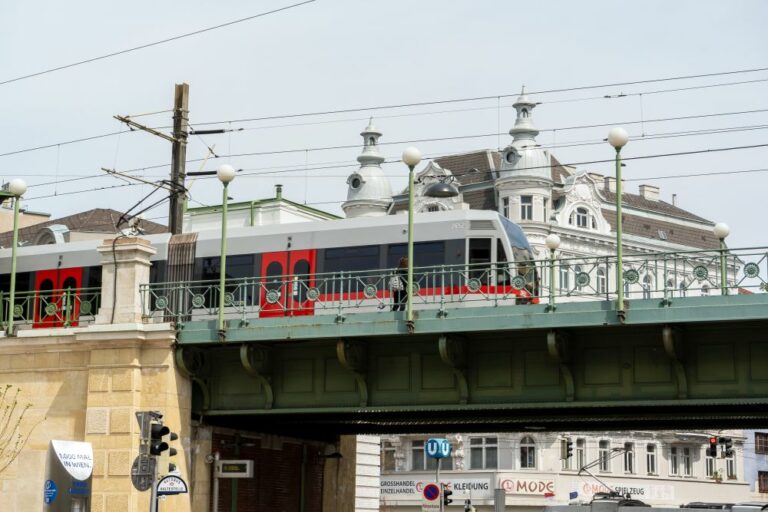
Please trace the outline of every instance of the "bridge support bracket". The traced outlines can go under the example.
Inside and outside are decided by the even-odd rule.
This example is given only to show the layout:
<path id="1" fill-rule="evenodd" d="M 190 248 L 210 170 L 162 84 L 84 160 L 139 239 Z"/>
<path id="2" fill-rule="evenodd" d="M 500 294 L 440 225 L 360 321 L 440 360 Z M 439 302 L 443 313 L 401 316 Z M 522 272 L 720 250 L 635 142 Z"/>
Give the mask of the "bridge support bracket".
<path id="1" fill-rule="evenodd" d="M 547 333 L 547 349 L 549 356 L 557 362 L 559 366 L 559 370 L 564 382 L 565 387 L 566 401 L 571 402 L 575 400 L 575 389 L 572 369 L 570 365 L 571 363 L 570 343 L 567 334 L 552 330 Z"/>
<path id="2" fill-rule="evenodd" d="M 443 362 L 451 368 L 457 381 L 459 396 L 459 403 L 463 405 L 467 405 L 469 398 L 468 383 L 466 373 L 466 353 L 464 340 L 453 336 L 449 336 L 445 334 L 441 334 L 438 339 L 438 348 L 440 357 Z"/>
<path id="3" fill-rule="evenodd" d="M 201 390 L 203 401 L 203 410 L 208 410 L 210 407 L 210 389 L 208 378 L 208 367 L 202 351 L 192 348 L 188 348 L 177 346 L 174 352 L 174 357 L 177 368 L 181 374 L 192 381 Z"/>
<path id="4" fill-rule="evenodd" d="M 674 327 L 666 324 L 662 329 L 662 341 L 666 355 L 670 358 L 676 376 L 677 386 L 677 395 L 678 399 L 684 399 L 688 398 L 688 389 L 687 378 L 683 363 L 684 359 L 684 355 L 682 331 L 679 327 Z"/>
<path id="5" fill-rule="evenodd" d="M 367 359 L 367 353 L 365 347 L 359 343 L 347 340 L 338 340 L 336 346 L 336 352 L 337 358 L 341 366 L 353 374 L 357 385 L 360 407 L 366 407 L 368 404 L 368 389 L 365 372 Z"/>
<path id="6" fill-rule="evenodd" d="M 272 409 L 274 401 L 274 395 L 270 379 L 271 367 L 271 350 L 263 346 L 252 344 L 242 344 L 239 353 L 241 364 L 248 374 L 259 382 L 264 392 L 265 402 L 264 409 Z"/>

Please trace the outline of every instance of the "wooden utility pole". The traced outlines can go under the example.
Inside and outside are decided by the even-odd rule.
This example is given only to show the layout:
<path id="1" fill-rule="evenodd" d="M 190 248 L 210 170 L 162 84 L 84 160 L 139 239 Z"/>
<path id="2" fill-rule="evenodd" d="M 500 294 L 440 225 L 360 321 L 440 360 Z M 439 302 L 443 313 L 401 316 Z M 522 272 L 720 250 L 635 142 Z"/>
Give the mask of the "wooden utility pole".
<path id="1" fill-rule="evenodd" d="M 173 135 L 171 181 L 175 190 L 170 196 L 169 217 L 169 229 L 172 234 L 178 234 L 182 232 L 183 216 L 184 210 L 185 180 L 186 174 L 185 170 L 186 152 L 188 133 L 188 124 L 189 84 L 183 83 L 175 85 L 175 92 L 173 122 Z"/>
<path id="2" fill-rule="evenodd" d="M 185 181 L 186 174 L 185 170 L 186 150 L 188 135 L 188 122 L 189 84 L 184 83 L 175 85 L 175 94 L 173 114 L 173 132 L 171 136 L 137 122 L 130 117 L 117 115 L 113 117 L 131 127 L 142 130 L 172 142 L 172 162 L 170 186 L 169 231 L 173 234 L 181 234 L 183 225 L 184 199 L 186 194 Z M 106 172 L 116 173 L 105 169 Z"/>

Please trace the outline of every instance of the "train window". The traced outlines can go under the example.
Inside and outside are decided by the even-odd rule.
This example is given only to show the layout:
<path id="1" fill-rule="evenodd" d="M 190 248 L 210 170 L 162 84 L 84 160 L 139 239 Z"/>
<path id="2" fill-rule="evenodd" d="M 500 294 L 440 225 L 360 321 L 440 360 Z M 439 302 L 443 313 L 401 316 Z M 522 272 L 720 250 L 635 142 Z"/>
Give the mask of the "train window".
<path id="1" fill-rule="evenodd" d="M 226 277 L 231 278 L 254 277 L 254 256 L 249 254 L 247 255 L 228 255 L 226 263 Z M 219 257 L 202 258 L 202 271 L 201 280 L 213 280 L 219 278 L 221 258 Z"/>
<path id="2" fill-rule="evenodd" d="M 469 239 L 468 262 L 471 266 L 469 270 L 469 278 L 485 279 L 488 268 L 487 265 L 491 263 L 491 239 L 483 238 Z"/>
<path id="3" fill-rule="evenodd" d="M 324 267 L 323 271 L 328 273 L 346 271 L 344 272 L 353 271 L 376 270 L 380 265 L 379 255 L 380 251 L 380 246 L 359 246 L 357 247 L 343 247 L 326 249 L 324 257 Z"/>
<path id="4" fill-rule="evenodd" d="M 16 274 L 16 289 L 17 293 L 23 291 L 28 291 L 33 288 L 32 283 L 33 285 L 32 277 L 30 272 L 24 272 Z M 10 274 L 0 275 L 0 290 L 6 294 L 10 292 Z"/>
<path id="5" fill-rule="evenodd" d="M 440 241 L 438 242 L 420 242 L 414 244 L 414 267 L 426 267 L 437 266 L 445 264 L 445 242 Z M 388 246 L 387 261 L 387 268 L 394 268 L 398 266 L 400 258 L 407 255 L 407 244 L 397 244 Z"/>
<path id="6" fill-rule="evenodd" d="M 310 263 L 305 259 L 300 259 L 294 263 L 293 268 L 292 289 L 291 294 L 294 301 L 303 302 L 306 300 L 306 291 L 310 285 Z"/>

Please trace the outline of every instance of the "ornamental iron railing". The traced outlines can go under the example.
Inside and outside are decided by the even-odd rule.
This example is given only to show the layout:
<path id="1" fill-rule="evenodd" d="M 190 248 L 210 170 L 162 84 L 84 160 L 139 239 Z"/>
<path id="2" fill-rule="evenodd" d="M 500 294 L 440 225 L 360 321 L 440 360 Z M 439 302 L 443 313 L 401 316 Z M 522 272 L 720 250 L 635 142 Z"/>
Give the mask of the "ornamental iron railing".
<path id="1" fill-rule="evenodd" d="M 412 292 L 414 308 L 445 310 L 452 307 L 493 306 L 520 304 L 551 304 L 569 301 L 616 300 L 616 258 L 612 256 L 563 258 L 524 262 L 420 267 L 415 267 Z M 343 315 L 349 312 L 405 310 L 405 273 L 392 269 L 371 271 L 339 272 L 298 275 L 229 278 L 225 280 L 224 317 L 247 322 L 254 317 L 296 316 L 330 314 Z M 768 248 L 674 252 L 624 256 L 622 278 L 626 299 L 658 299 L 665 305 L 680 297 L 768 292 Z M 143 313 L 146 320 L 184 322 L 192 319 L 213 318 L 218 314 L 220 287 L 219 280 L 152 283 L 141 287 Z"/>
<path id="2" fill-rule="evenodd" d="M 101 288 L 71 288 L 55 290 L 25 291 L 16 293 L 13 306 L 7 293 L 0 290 L 0 323 L 6 330 L 11 313 L 13 314 L 14 324 L 20 326 L 30 326 L 34 328 L 73 327 L 93 322 L 100 306 Z"/>

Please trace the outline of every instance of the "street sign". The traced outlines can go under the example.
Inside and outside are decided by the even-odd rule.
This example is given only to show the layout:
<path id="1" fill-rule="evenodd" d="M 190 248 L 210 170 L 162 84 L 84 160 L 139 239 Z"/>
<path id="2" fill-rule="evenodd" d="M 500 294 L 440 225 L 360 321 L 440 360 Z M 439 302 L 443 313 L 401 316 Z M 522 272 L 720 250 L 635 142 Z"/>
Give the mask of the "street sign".
<path id="1" fill-rule="evenodd" d="M 157 496 L 172 495 L 188 493 L 187 483 L 179 476 L 173 475 L 168 475 L 159 481 L 157 485 Z"/>
<path id="2" fill-rule="evenodd" d="M 150 489 L 152 484 L 154 472 L 154 467 L 156 462 L 154 458 L 142 454 L 136 457 L 133 462 L 131 470 L 131 480 L 135 488 L 139 491 L 143 492 Z"/>
<path id="3" fill-rule="evenodd" d="M 440 511 L 441 507 L 441 493 L 440 486 L 433 483 L 425 484 L 422 494 L 423 494 L 422 507 L 422 512 L 431 512 Z"/>
<path id="4" fill-rule="evenodd" d="M 426 453 L 429 457 L 439 459 L 449 457 L 451 453 L 451 446 L 447 439 L 435 438 L 431 438 L 427 440 L 426 447 Z"/>

